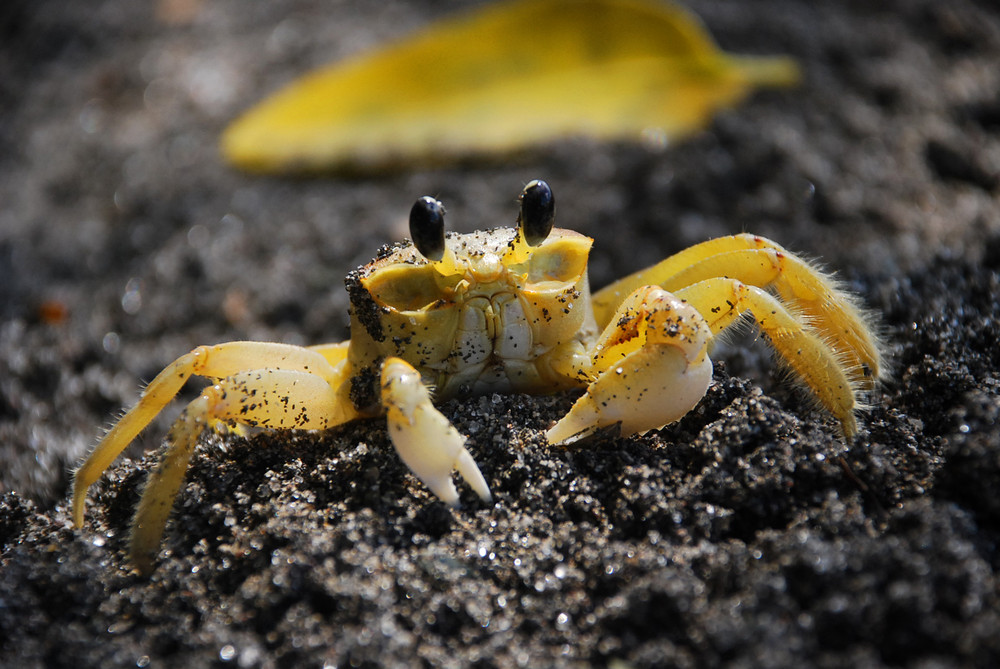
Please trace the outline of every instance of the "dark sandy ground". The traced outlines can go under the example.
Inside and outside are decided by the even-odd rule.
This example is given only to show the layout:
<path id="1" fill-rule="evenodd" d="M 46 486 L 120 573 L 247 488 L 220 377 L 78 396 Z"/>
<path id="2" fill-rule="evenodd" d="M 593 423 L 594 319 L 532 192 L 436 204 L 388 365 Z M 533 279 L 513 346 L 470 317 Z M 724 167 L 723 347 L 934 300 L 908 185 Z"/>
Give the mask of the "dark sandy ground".
<path id="1" fill-rule="evenodd" d="M 268 3 L 12 0 L 0 9 L 0 664 L 11 667 L 110 666 L 657 666 L 996 666 L 1000 661 L 998 559 L 1000 447 L 1000 11 L 991 0 L 842 2 L 704 0 L 690 3 L 730 52 L 794 54 L 806 70 L 801 89 L 760 94 L 687 143 L 661 151 L 574 141 L 504 164 L 349 180 L 288 180 L 240 175 L 220 164 L 214 146 L 219 129 L 241 109 L 308 68 L 399 34 L 466 2 Z M 72 531 L 67 513 L 68 473 L 107 423 L 163 365 L 195 345 L 243 337 L 311 344 L 345 337 L 346 301 L 341 278 L 384 243 L 405 235 L 405 216 L 417 195 L 434 194 L 447 201 L 450 224 L 461 230 L 511 223 L 517 191 L 536 176 L 552 183 L 561 223 L 597 238 L 590 274 L 596 286 L 707 237 L 748 230 L 769 236 L 836 269 L 880 317 L 894 363 L 893 379 L 872 400 L 856 440 L 845 445 L 831 420 L 783 382 L 762 345 L 748 337 L 722 350 L 714 384 L 699 407 L 677 424 L 642 438 L 608 439 L 571 451 L 545 447 L 540 434 L 574 399 L 495 396 L 444 405 L 492 486 L 497 503 L 486 507 L 465 489 L 460 511 L 437 503 L 398 463 L 379 420 L 324 433 L 207 438 L 184 485 L 152 579 L 130 573 L 122 550 L 130 514 L 176 406 L 91 491 L 85 529 Z"/>

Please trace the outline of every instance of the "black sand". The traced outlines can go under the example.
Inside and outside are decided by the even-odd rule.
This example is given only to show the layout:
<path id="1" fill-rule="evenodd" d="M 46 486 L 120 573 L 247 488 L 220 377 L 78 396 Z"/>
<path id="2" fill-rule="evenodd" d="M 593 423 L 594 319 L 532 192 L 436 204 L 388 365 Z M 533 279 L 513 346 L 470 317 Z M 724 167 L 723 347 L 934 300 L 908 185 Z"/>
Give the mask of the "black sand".
<path id="1" fill-rule="evenodd" d="M 1000 662 L 998 567 L 1000 451 L 1000 13 L 992 2 L 691 2 L 730 52 L 793 54 L 806 70 L 798 90 L 762 93 L 687 143 L 662 151 L 572 142 L 504 164 L 361 179 L 285 180 L 236 174 L 219 162 L 213 144 L 226 119 L 308 67 L 401 33 L 442 12 L 428 3 L 191 3 L 201 11 L 184 21 L 184 3 L 161 2 L 173 24 L 142 3 L 13 0 L 0 9 L 0 663 L 10 667 L 110 666 L 835 666 L 990 667 Z M 247 337 L 311 344 L 346 337 L 344 273 L 405 232 L 405 216 L 417 195 L 439 195 L 458 230 L 512 223 L 520 186 L 538 176 L 554 185 L 561 223 L 597 238 L 590 274 L 596 286 L 702 239 L 748 229 L 825 262 L 880 316 L 894 365 L 893 377 L 861 417 L 858 439 L 845 445 L 832 420 L 785 383 L 760 342 L 742 339 L 720 351 L 715 383 L 700 406 L 679 423 L 642 438 L 608 438 L 572 451 L 546 447 L 540 435 L 574 398 L 497 396 L 443 405 L 464 434 L 497 499 L 487 507 L 466 490 L 457 512 L 435 501 L 400 465 L 378 420 L 329 432 L 208 438 L 195 458 L 150 580 L 131 573 L 124 556 L 125 528 L 175 407 L 91 491 L 85 529 L 69 528 L 68 473 L 119 408 L 134 401 L 139 382 L 194 345 Z"/>

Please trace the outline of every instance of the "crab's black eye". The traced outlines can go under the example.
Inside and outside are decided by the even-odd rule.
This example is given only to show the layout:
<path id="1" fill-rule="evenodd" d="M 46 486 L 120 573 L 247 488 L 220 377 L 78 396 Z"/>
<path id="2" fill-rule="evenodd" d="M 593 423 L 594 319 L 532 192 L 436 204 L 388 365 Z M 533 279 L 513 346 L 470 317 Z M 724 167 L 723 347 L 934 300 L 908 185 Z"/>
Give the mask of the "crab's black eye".
<path id="1" fill-rule="evenodd" d="M 424 257 L 432 261 L 438 261 L 443 257 L 445 248 L 444 220 L 445 210 L 440 202 L 429 196 L 425 196 L 417 200 L 411 209 L 409 223 L 411 237 L 416 248 Z"/>
<path id="2" fill-rule="evenodd" d="M 518 219 L 525 241 L 532 246 L 538 246 L 549 234 L 553 226 L 555 213 L 555 206 L 554 199 L 551 189 L 546 182 L 539 180 L 534 180 L 525 187 L 520 196 L 520 214 Z"/>

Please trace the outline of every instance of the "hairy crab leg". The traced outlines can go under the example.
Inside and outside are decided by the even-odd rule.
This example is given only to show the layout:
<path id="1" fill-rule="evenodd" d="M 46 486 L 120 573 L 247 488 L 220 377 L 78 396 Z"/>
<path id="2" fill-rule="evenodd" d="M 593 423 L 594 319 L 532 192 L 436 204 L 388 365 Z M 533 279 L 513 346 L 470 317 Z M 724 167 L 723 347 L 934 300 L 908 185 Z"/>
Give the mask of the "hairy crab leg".
<path id="1" fill-rule="evenodd" d="M 592 368 L 595 378 L 567 414 L 545 433 L 552 444 L 574 441 L 604 427 L 618 424 L 623 434 L 634 434 L 661 427 L 680 418 L 693 408 L 704 395 L 711 380 L 712 366 L 706 351 L 713 334 L 702 317 L 694 308 L 654 285 L 638 289 L 621 304 L 596 344 L 592 357 Z"/>
<path id="2" fill-rule="evenodd" d="M 763 288 L 772 287 L 791 309 L 802 313 L 812 327 L 820 331 L 838 353 L 851 357 L 848 372 L 854 382 L 870 387 L 885 373 L 882 360 L 882 346 L 875 335 L 867 317 L 853 296 L 843 290 L 835 279 L 766 238 L 748 234 L 743 234 L 706 241 L 684 250 L 651 267 L 624 278 L 595 293 L 593 300 L 595 315 L 600 325 L 610 319 L 620 299 L 637 285 L 653 284 L 676 293 L 685 287 L 707 279 L 722 277 L 737 279 L 743 283 Z"/>
<path id="3" fill-rule="evenodd" d="M 857 428 L 854 413 L 856 406 L 855 385 L 848 372 L 850 360 L 846 355 L 830 346 L 822 335 L 784 307 L 780 301 L 762 289 L 733 279 L 715 278 L 702 281 L 677 291 L 677 296 L 687 301 L 705 316 L 712 331 L 717 334 L 739 320 L 742 315 L 749 311 L 773 348 L 804 382 L 824 407 L 839 420 L 846 438 L 852 438 Z"/>
<path id="4" fill-rule="evenodd" d="M 104 436 L 74 475 L 72 510 L 74 525 L 80 527 L 83 523 L 85 495 L 88 489 L 110 465 L 121 452 L 162 410 L 176 395 L 191 376 L 204 376 L 217 381 L 244 369 L 277 368 L 310 372 L 329 379 L 337 378 L 336 372 L 321 350 L 313 350 L 283 344 L 241 341 L 197 348 L 179 358 L 169 365 L 148 384 L 137 402 Z M 337 345 L 329 345 L 328 349 L 335 350 Z"/>
<path id="5" fill-rule="evenodd" d="M 280 429 L 326 429 L 358 417 L 354 407 L 337 392 L 340 383 L 332 385 L 322 377 L 306 371 L 279 369 L 264 369 L 239 372 L 208 388 L 187 406 L 170 431 L 169 445 L 157 467 L 149 477 L 132 523 L 130 558 L 142 573 L 149 572 L 176 495 L 182 483 L 192 455 L 205 426 L 214 421 L 234 422 L 246 425 Z"/>
<path id="6" fill-rule="evenodd" d="M 386 411 L 390 437 L 400 457 L 413 473 L 440 499 L 451 506 L 457 505 L 459 497 L 450 473 L 456 469 L 483 501 L 491 501 L 489 488 L 478 467 L 464 446 L 465 439 L 432 404 L 430 394 L 416 369 L 400 358 L 388 358 L 383 362 L 381 374 L 381 399 Z"/>

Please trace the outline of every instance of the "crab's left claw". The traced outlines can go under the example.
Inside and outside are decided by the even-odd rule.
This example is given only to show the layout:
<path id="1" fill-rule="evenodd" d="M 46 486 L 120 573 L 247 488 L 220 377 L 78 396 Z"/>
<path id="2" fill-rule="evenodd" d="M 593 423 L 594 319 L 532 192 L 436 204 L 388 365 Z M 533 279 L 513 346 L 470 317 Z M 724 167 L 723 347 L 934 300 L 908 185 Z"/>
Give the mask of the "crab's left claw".
<path id="1" fill-rule="evenodd" d="M 464 446 L 464 438 L 432 404 L 430 395 L 419 374 L 410 364 L 399 358 L 389 358 L 383 363 L 381 377 L 381 395 L 383 405 L 386 409 L 390 437 L 400 457 L 413 473 L 439 498 L 451 507 L 458 504 L 458 494 L 451 477 L 452 470 L 456 469 L 482 500 L 489 502 L 492 497 L 487 484 L 474 460 Z"/>

